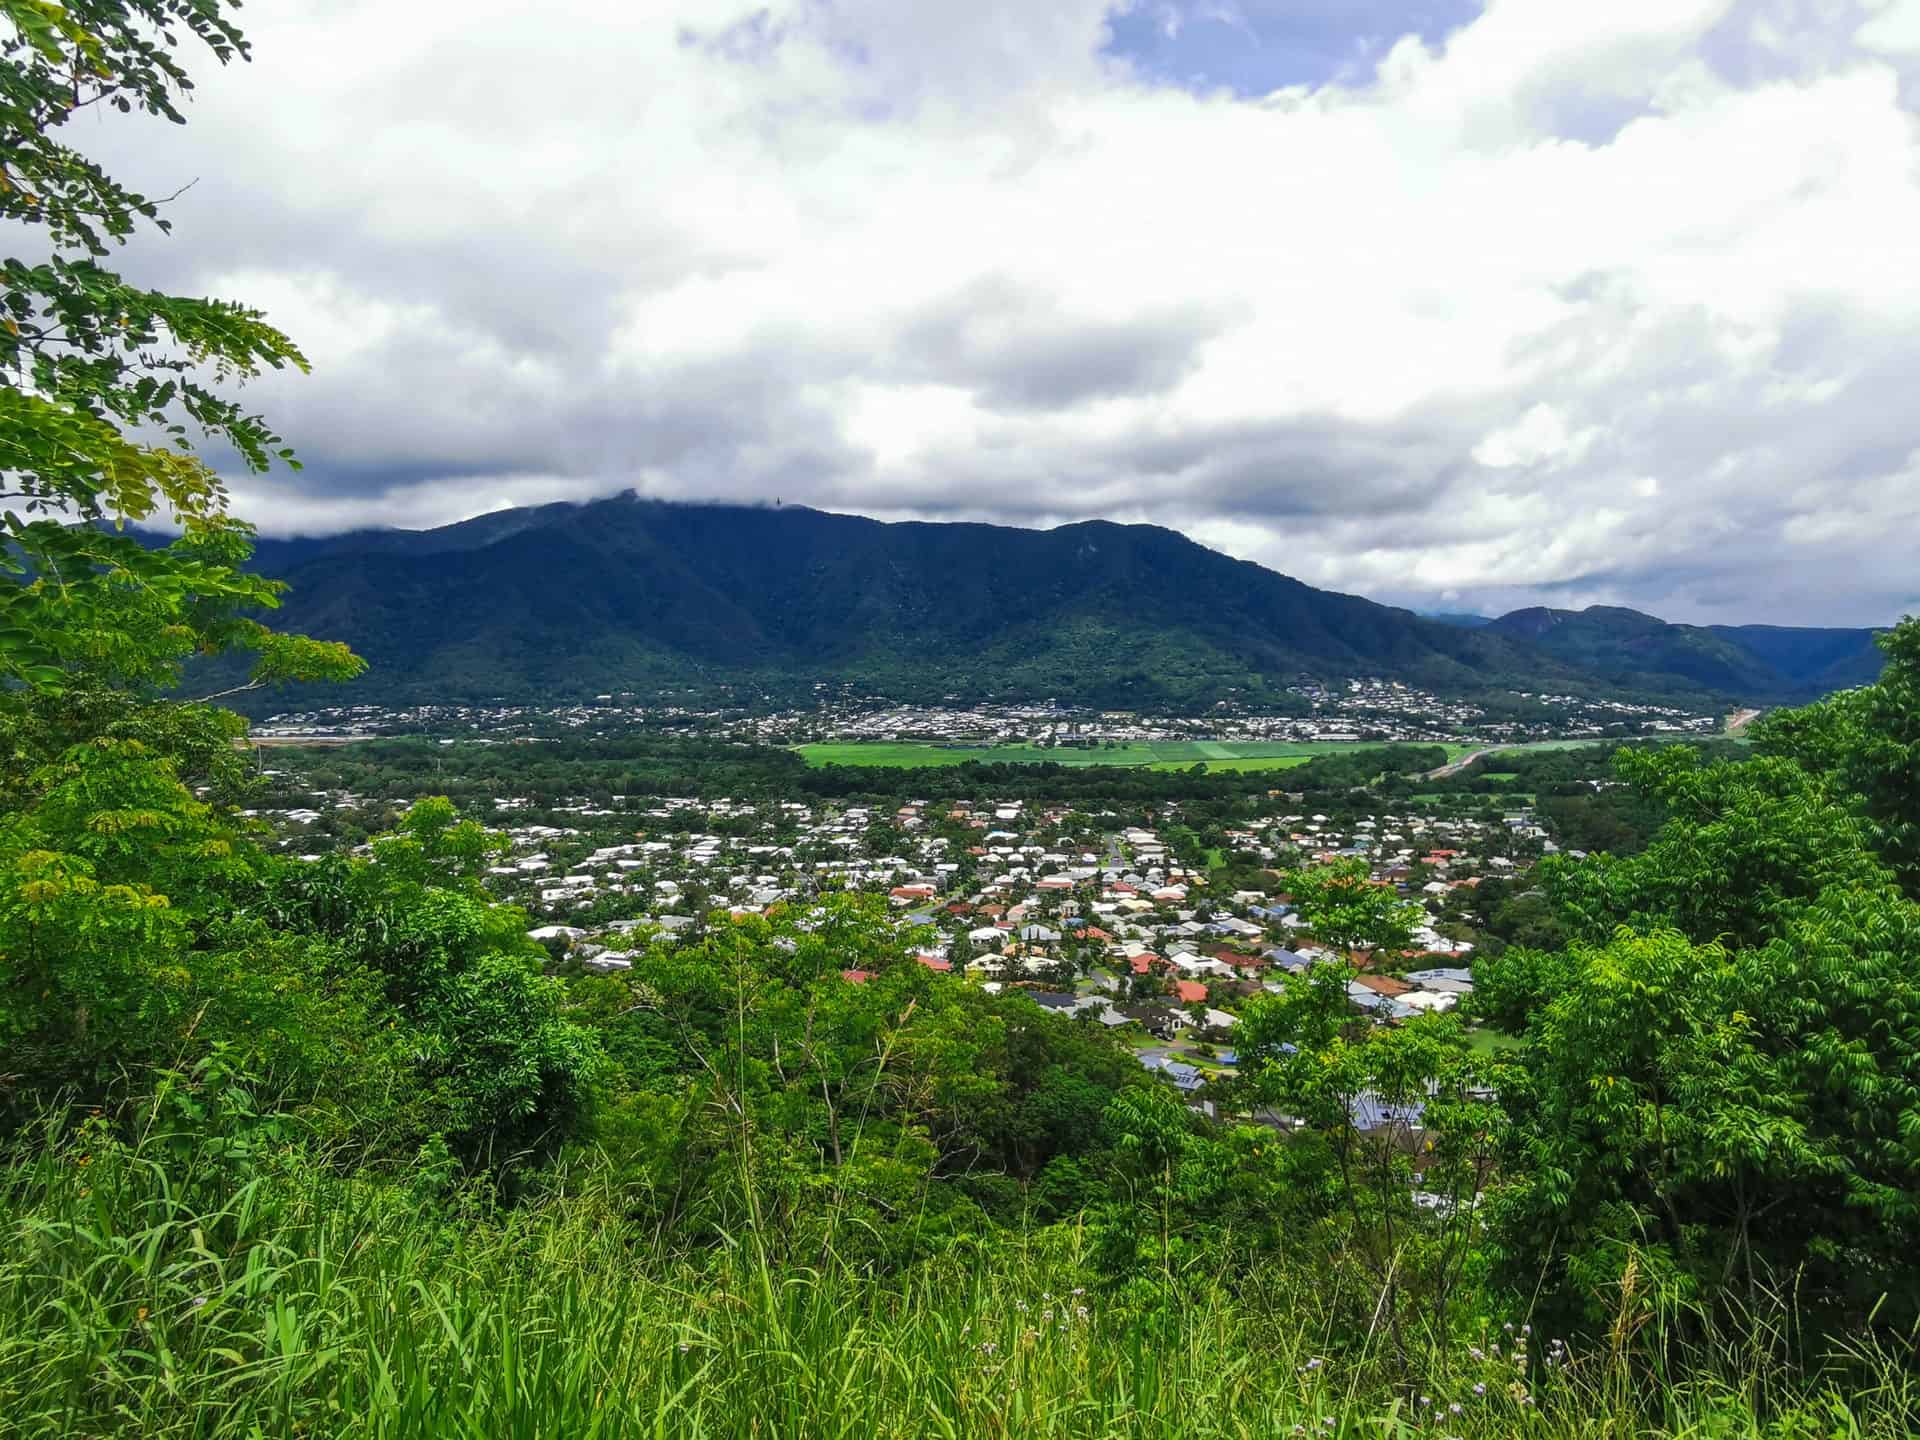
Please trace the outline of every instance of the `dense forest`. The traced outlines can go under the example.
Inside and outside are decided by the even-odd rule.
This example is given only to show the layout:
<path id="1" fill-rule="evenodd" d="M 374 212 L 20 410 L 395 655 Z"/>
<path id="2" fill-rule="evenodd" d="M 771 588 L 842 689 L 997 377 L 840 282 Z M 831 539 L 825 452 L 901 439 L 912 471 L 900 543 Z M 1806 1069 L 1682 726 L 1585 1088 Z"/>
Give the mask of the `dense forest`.
<path id="1" fill-rule="evenodd" d="M 217 384 L 302 358 L 246 306 L 139 290 L 102 261 L 158 211 L 67 146 L 72 121 L 98 103 L 178 119 L 188 52 L 243 60 L 246 45 L 219 0 L 3 0 L 4 213 L 47 257 L 7 263 L 0 405 L 14 561 L 0 587 L 0 1435 L 280 1436 L 1890 1436 L 1912 1433 L 1920 1383 L 1920 621 L 1889 632 L 1879 682 L 1768 719 L 1747 755 L 1625 748 L 1610 777 L 1647 804 L 1632 845 L 1536 866 L 1541 945 L 1511 943 L 1476 966 L 1476 1009 L 1511 1045 L 1477 1050 L 1454 1014 L 1383 1026 L 1354 1016 L 1340 966 L 1313 967 L 1245 1011 L 1237 1074 L 1198 1111 L 1096 1028 L 920 966 L 884 900 L 840 894 L 653 943 L 620 974 L 562 974 L 479 879 L 502 843 L 445 796 L 416 799 L 364 847 L 299 861 L 242 814 L 259 781 L 236 714 L 168 696 L 190 656 L 233 656 L 246 686 L 352 679 L 360 660 L 342 646 L 269 628 L 278 590 L 245 569 L 250 538 L 189 436 L 264 471 L 285 447 Z M 1393 949 L 1397 907 L 1338 867 L 1291 877 L 1312 935 L 1337 949 Z M 1018 770 L 994 786 L 1217 787 L 1223 805 L 1251 778 Z M 607 783 L 700 785 L 704 751 L 608 754 Z M 872 773 L 810 779 L 785 757 L 745 756 L 768 786 L 896 784 Z M 155 551 L 105 524 L 164 513 L 184 535 Z M 1325 763 L 1328 787 L 1395 783 L 1378 757 Z"/>

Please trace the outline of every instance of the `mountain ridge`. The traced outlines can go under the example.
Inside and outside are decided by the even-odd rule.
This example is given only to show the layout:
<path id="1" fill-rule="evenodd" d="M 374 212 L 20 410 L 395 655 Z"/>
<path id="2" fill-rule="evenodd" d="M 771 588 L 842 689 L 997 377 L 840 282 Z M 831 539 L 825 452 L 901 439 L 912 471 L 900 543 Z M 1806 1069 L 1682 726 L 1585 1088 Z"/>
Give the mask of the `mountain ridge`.
<path id="1" fill-rule="evenodd" d="M 1630 686 L 1645 693 L 1715 693 L 1768 701 L 1793 690 L 1782 679 L 1808 648 L 1795 631 L 1774 627 L 1751 648 L 1720 641 L 1719 666 L 1648 667 L 1638 653 L 1617 654 L 1621 621 L 1528 621 L 1526 610 L 1471 627 L 1327 590 L 1212 550 L 1168 528 L 1089 519 L 1043 531 L 970 522 L 880 521 L 809 508 L 668 503 L 632 496 L 498 511 L 431 530 L 372 529 L 319 538 L 260 539 L 253 568 L 291 583 L 280 623 L 349 643 L 371 663 L 355 697 L 384 702 L 570 699 L 624 690 L 653 695 L 748 689 L 794 697 L 833 685 L 898 699 L 1045 699 L 1119 709 L 1206 704 L 1229 698 L 1283 704 L 1292 682 L 1379 676 L 1455 693 L 1511 688 Z M 1857 663 L 1856 631 L 1829 634 L 1829 669 Z"/>
<path id="2" fill-rule="evenodd" d="M 1633 687 L 1655 678 L 1690 683 L 1715 693 L 1763 700 L 1802 699 L 1876 679 L 1883 659 L 1874 643 L 1875 630 L 1820 627 L 1693 625 L 1673 623 L 1628 607 L 1596 605 L 1578 611 L 1529 606 L 1495 618 L 1484 629 L 1535 646 L 1567 664 L 1612 683 Z"/>

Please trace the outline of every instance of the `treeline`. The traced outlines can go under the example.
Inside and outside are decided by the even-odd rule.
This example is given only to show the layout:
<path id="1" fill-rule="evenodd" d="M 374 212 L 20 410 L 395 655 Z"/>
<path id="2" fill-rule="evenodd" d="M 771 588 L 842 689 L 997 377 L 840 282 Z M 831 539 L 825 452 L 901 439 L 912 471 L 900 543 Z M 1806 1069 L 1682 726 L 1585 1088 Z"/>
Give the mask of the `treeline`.
<path id="1" fill-rule="evenodd" d="M 425 738 L 370 741 L 322 749 L 275 749 L 271 764 L 296 770 L 311 785 L 392 801 L 435 792 L 474 806 L 505 796 L 528 798 L 542 811 L 577 797 L 612 806 L 615 796 L 884 802 L 1007 799 L 1058 801 L 1083 807 L 1138 806 L 1180 801 L 1229 801 L 1275 791 L 1336 793 L 1362 787 L 1384 774 L 1426 771 L 1446 763 L 1441 746 L 1390 745 L 1322 755 L 1298 767 L 1253 771 L 1209 770 L 1203 761 L 1175 772 L 1136 767 L 969 762 L 929 767 L 811 766 L 788 748 L 730 741 L 644 735 L 502 744 L 444 743 Z"/>

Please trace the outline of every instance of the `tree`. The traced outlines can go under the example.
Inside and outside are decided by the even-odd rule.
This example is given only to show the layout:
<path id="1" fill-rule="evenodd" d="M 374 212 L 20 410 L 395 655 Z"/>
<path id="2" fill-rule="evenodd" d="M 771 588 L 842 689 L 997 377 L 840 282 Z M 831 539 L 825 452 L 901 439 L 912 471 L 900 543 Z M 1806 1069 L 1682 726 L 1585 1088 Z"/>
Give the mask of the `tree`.
<path id="1" fill-rule="evenodd" d="M 148 686 L 176 681 L 181 660 L 194 653 L 249 652 L 253 666 L 235 689 L 299 679 L 345 678 L 362 667 L 345 647 L 272 632 L 244 612 L 277 605 L 282 586 L 243 572 L 251 529 L 230 516 L 222 480 L 193 447 L 195 438 L 215 442 L 240 465 L 256 472 L 293 457 L 267 425 L 203 379 L 240 382 L 270 369 L 307 368 L 297 348 L 254 310 L 234 302 L 176 297 L 132 286 L 100 262 L 144 224 L 166 231 L 159 204 L 118 184 L 62 138 L 72 119 L 96 105 L 184 121 L 179 105 L 192 84 L 175 54 L 183 39 L 200 42 L 221 64 L 247 55 L 224 0 L 0 0 L 0 212 L 17 235 L 41 234 L 51 252 L 37 262 L 10 257 L 0 264 L 0 495 L 16 508 L 4 518 L 9 546 L 0 574 L 0 675 L 45 692 L 89 684 Z M 103 528 L 163 519 L 182 526 L 182 540 L 157 551 Z"/>
<path id="2" fill-rule="evenodd" d="M 1893 877 L 1873 851 L 1874 829 L 1836 785 L 1787 759 L 1765 757 L 1741 763 L 1703 761 L 1688 747 L 1672 746 L 1653 750 L 1622 749 L 1615 758 L 1616 772 L 1631 785 L 1665 803 L 1670 817 L 1640 853 L 1626 858 L 1599 856 L 1583 862 L 1549 856 L 1536 872 L 1570 931 L 1589 942 L 1602 943 L 1620 926 L 1675 929 L 1698 943 L 1757 944 L 1776 936 L 1802 906 L 1830 887 L 1885 888 Z"/>
<path id="3" fill-rule="evenodd" d="M 1494 1099 L 1494 1076 L 1470 1053 L 1457 1020 L 1450 1016 L 1422 1016 L 1402 1025 L 1376 1025 L 1353 1016 L 1347 997 L 1345 968 L 1328 965 L 1286 979 L 1280 995 L 1259 997 L 1248 1006 L 1235 1033 L 1243 1102 L 1293 1118 L 1327 1149 L 1334 1172 L 1333 1190 L 1346 1227 L 1341 1259 L 1358 1265 L 1404 1368 L 1415 1355 L 1408 1326 L 1423 1318 L 1437 1340 L 1446 1338 L 1455 1317 L 1454 1301 L 1472 1262 L 1481 1227 L 1481 1200 L 1504 1140 L 1505 1116 Z M 1414 1202 L 1416 1188 L 1433 1199 L 1424 1213 Z"/>
<path id="4" fill-rule="evenodd" d="M 1878 683 L 1836 695 L 1815 705 L 1766 717 L 1754 729 L 1755 742 L 1762 753 L 1787 756 L 1852 795 L 1873 827 L 1875 848 L 1896 872 L 1909 896 L 1920 898 L 1920 619 L 1909 617 L 1877 640 L 1888 659 Z"/>
<path id="5" fill-rule="evenodd" d="M 543 974 L 547 953 L 528 936 L 525 912 L 493 902 L 479 883 L 480 873 L 506 840 L 459 816 L 445 797 L 431 797 L 410 808 L 395 831 L 373 838 L 370 858 L 334 855 L 315 863 L 274 861 L 263 894 L 245 913 L 282 929 L 324 937 L 351 966 L 376 979 L 395 1020 L 405 1025 L 414 1084 L 420 1088 L 422 1122 L 442 1132 L 469 1159 L 503 1165 L 530 1148 L 550 1147 L 565 1139 L 604 1063 L 598 1038 L 569 1015 L 565 984 Z"/>
<path id="6" fill-rule="evenodd" d="M 1500 1198 L 1502 1239 L 1515 1275 L 1546 1278 L 1592 1322 L 1604 1318 L 1630 1257 L 1639 1256 L 1696 1297 L 1752 1304 L 1787 1283 L 1809 1312 L 1840 1323 L 1860 1323 L 1884 1296 L 1894 1303 L 1880 1318 L 1900 1326 L 1912 1322 L 1912 1286 L 1901 1279 L 1920 1236 L 1920 1155 L 1913 1143 L 1920 1096 L 1920 1008 L 1910 977 L 1920 957 L 1920 908 L 1895 896 L 1834 890 L 1807 908 L 1766 945 L 1738 952 L 1671 932 L 1621 933 L 1604 945 L 1575 944 L 1532 1011 L 1520 1063 L 1527 1080 L 1504 1091 L 1515 1116 L 1512 1184 Z M 1508 952 L 1490 965 L 1496 974 L 1523 952 Z"/>
<path id="7" fill-rule="evenodd" d="M 1284 884 L 1319 942 L 1341 953 L 1361 949 L 1393 952 L 1406 949 L 1423 914 L 1419 906 L 1403 901 L 1392 886 L 1373 881 L 1366 861 L 1354 858 L 1298 871 L 1288 876 Z"/>

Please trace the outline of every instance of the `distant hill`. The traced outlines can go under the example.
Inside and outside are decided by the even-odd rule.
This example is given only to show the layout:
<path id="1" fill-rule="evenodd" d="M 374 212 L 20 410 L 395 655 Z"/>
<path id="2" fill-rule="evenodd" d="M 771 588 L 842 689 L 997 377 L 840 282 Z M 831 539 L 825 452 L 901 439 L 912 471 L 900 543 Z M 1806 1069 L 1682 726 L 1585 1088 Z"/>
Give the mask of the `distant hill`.
<path id="1" fill-rule="evenodd" d="M 1463 628 L 1474 629 L 1484 627 L 1492 623 L 1492 617 L 1462 612 L 1432 611 L 1421 610 L 1414 612 L 1425 618 L 1438 622 Z"/>
<path id="2" fill-rule="evenodd" d="M 371 531 L 313 540 L 261 541 L 255 566 L 293 585 L 280 622 L 352 644 L 373 666 L 351 693 L 362 701 L 529 700 L 737 685 L 804 697 L 818 685 L 846 685 L 903 699 L 1056 697 L 1063 702 L 1130 707 L 1280 697 L 1295 679 L 1377 675 L 1459 692 L 1503 684 L 1578 683 L 1579 675 L 1520 640 L 1423 619 L 1409 611 L 1320 590 L 1153 526 L 1086 522 L 1044 531 L 974 524 L 886 523 L 806 509 L 662 504 L 631 497 L 512 510 L 429 531 Z"/>
<path id="3" fill-rule="evenodd" d="M 1744 626 L 1700 627 L 1670 623 L 1629 608 L 1594 606 L 1580 611 L 1539 608 L 1520 609 L 1493 620 L 1483 632 L 1534 646 L 1568 666 L 1626 688 L 1687 685 L 1761 703 L 1804 699 L 1876 679 L 1883 663 L 1871 630 Z"/>

